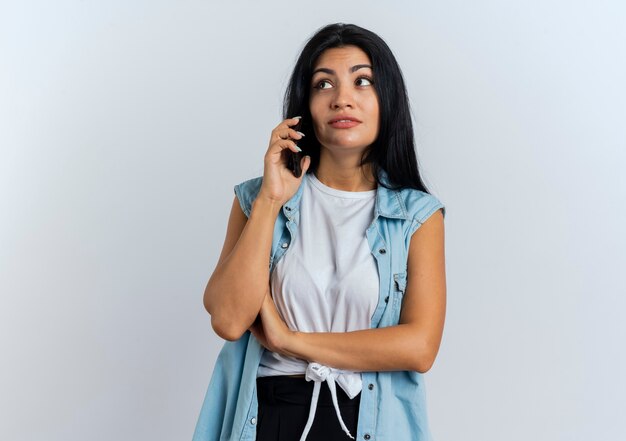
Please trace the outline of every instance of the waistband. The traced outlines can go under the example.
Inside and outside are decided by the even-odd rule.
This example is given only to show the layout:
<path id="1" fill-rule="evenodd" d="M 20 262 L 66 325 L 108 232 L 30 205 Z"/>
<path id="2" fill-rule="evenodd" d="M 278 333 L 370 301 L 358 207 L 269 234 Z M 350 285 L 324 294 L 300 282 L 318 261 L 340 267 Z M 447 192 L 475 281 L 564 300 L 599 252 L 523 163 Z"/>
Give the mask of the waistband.
<path id="1" fill-rule="evenodd" d="M 354 439 L 344 422 L 341 413 L 341 408 L 360 406 L 360 384 L 358 390 L 351 389 L 355 398 L 351 399 L 341 387 L 337 387 L 336 380 L 341 374 L 350 372 L 325 366 L 315 362 L 308 363 L 304 379 L 295 377 L 279 376 L 257 377 L 257 398 L 259 402 L 264 403 L 276 404 L 280 402 L 295 405 L 305 405 L 310 402 L 309 416 L 300 441 L 305 441 L 313 423 L 318 406 L 333 406 L 342 429 L 350 438 Z M 321 388 L 323 382 L 327 383 L 328 387 Z"/>
<path id="2" fill-rule="evenodd" d="M 282 375 L 278 376 L 257 377 L 257 395 L 259 403 L 270 404 L 292 404 L 297 405 L 310 406 L 312 399 L 314 385 L 314 381 L 308 381 L 303 377 L 296 377 Z M 336 390 L 337 401 L 341 407 L 348 406 L 358 406 L 360 402 L 360 393 L 352 399 L 338 386 Z M 321 387 L 317 406 L 328 407 L 333 407 L 332 395 L 328 387 Z"/>

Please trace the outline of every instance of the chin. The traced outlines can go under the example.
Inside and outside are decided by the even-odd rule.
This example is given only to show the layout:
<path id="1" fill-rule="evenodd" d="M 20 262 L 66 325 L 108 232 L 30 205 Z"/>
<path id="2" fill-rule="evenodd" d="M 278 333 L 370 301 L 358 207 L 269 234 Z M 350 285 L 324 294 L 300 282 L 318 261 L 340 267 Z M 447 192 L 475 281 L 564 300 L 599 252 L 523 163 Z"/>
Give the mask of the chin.
<path id="1" fill-rule="evenodd" d="M 364 142 L 353 141 L 349 142 L 338 142 L 333 144 L 334 147 L 338 149 L 355 150 L 363 150 L 370 146 L 372 142 Z"/>
<path id="2" fill-rule="evenodd" d="M 320 140 L 320 144 L 328 148 L 333 149 L 363 149 L 367 147 L 373 143 L 375 139 L 369 140 L 363 140 L 362 138 L 352 137 L 337 137 L 327 140 Z"/>

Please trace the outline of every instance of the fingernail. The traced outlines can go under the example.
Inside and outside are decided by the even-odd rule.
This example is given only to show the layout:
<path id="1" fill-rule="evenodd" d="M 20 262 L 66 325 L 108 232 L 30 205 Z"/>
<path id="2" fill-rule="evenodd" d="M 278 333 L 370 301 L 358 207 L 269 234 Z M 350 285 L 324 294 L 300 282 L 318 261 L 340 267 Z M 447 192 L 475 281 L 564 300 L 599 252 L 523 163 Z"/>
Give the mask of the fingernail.
<path id="1" fill-rule="evenodd" d="M 301 147 L 295 146 L 298 152 L 302 152 L 302 149 L 300 148 Z"/>
<path id="2" fill-rule="evenodd" d="M 298 131 L 295 133 L 297 133 L 301 136 L 303 137 L 306 135 L 303 133 Z"/>

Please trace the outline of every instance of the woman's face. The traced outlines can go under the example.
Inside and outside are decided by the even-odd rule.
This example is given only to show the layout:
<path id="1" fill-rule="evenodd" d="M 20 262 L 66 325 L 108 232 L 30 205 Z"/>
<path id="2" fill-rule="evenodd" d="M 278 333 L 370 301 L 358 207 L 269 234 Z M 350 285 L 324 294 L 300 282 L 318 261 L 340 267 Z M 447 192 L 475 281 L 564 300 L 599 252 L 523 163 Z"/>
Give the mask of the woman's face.
<path id="1" fill-rule="evenodd" d="M 319 57 L 313 69 L 309 106 L 316 136 L 322 146 L 336 151 L 357 149 L 361 151 L 373 143 L 378 135 L 379 125 L 379 107 L 378 98 L 373 85 L 374 78 L 370 60 L 367 54 L 355 45 L 324 50 Z"/>

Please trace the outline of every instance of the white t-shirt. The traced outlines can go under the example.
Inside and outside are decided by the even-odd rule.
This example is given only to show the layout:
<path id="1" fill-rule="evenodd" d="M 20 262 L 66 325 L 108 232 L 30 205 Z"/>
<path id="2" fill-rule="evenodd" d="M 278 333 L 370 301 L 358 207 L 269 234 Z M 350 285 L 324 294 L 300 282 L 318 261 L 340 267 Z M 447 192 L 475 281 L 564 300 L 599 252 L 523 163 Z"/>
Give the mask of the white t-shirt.
<path id="1" fill-rule="evenodd" d="M 371 318 L 378 303 L 379 291 L 379 277 L 375 259 L 367 242 L 366 231 L 373 219 L 376 190 L 354 192 L 335 189 L 322 184 L 313 173 L 306 173 L 304 179 L 304 186 L 300 204 L 300 220 L 297 234 L 282 258 L 277 263 L 271 276 L 271 291 L 278 310 L 290 329 L 305 332 L 345 332 L 370 328 Z M 257 376 L 304 374 L 309 363 L 303 360 L 264 351 Z"/>
<path id="2" fill-rule="evenodd" d="M 297 234 L 282 258 L 276 264 L 270 280 L 272 294 L 279 313 L 290 329 L 305 332 L 342 332 L 369 329 L 379 299 L 379 277 L 376 262 L 367 241 L 366 232 L 374 217 L 376 190 L 354 192 L 335 189 L 322 184 L 313 173 L 306 173 L 303 179 L 304 185 L 300 203 L 300 220 Z M 335 382 L 353 399 L 362 389 L 361 373 L 334 369 L 292 357 L 282 355 L 266 350 L 262 356 L 257 373 L 257 377 L 280 375 L 305 374 L 307 379 L 316 382 L 311 406 L 313 410 L 306 428 L 312 424 L 320 383 L 325 380 Z M 334 386 L 329 384 L 331 394 L 335 395 Z M 338 407 L 337 416 L 342 421 Z"/>

